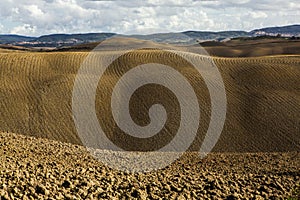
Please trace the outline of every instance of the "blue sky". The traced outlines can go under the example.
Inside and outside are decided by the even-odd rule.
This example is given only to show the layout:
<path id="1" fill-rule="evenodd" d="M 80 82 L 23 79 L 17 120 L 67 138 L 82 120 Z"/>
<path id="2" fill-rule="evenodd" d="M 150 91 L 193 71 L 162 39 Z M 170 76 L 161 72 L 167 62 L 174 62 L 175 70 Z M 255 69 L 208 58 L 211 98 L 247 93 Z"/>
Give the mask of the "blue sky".
<path id="1" fill-rule="evenodd" d="M 45 34 L 62 33 L 110 32 L 114 32 L 126 34 L 146 34 L 160 32 L 178 32 L 188 30 L 207 30 L 211 31 L 232 30 L 244 30 L 248 31 L 257 28 L 272 26 L 278 26 L 294 24 L 300 24 L 300 7 L 299 0 L 241 0 L 237 1 L 233 0 L 153 0 L 111 0 L 109 1 L 101 0 L 10 0 L 1 0 L 0 13 L 0 34 L 17 34 L 33 36 L 37 36 Z"/>

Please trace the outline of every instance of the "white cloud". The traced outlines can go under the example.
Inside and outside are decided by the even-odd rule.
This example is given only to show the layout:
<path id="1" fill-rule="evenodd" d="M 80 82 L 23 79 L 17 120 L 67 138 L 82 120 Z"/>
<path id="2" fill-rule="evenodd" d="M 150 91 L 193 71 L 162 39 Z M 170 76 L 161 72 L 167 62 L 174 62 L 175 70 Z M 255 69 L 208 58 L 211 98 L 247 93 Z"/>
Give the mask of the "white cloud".
<path id="1" fill-rule="evenodd" d="M 0 23 L 0 31 L 1 33 L 4 29 L 4 26 Z"/>
<path id="2" fill-rule="evenodd" d="M 249 13 L 250 17 L 255 18 L 253 19 L 263 18 L 267 18 L 268 16 L 265 12 L 259 11 L 253 11 Z"/>
<path id="3" fill-rule="evenodd" d="M 58 33 L 99 32 L 136 33 L 171 32 L 190 30 L 210 30 L 214 31 L 223 30 L 249 30 L 265 26 L 284 25 L 288 24 L 299 23 L 300 13 L 298 0 L 292 0 L 288 2 L 285 0 L 244 0 L 240 1 L 228 0 L 209 0 L 205 1 L 195 0 L 149 0 L 145 1 L 135 0 L 92 1 L 82 0 L 1 0 L 0 15 L 0 20 L 2 23 L 1 34 L 5 30 L 12 33 L 35 35 Z"/>
<path id="4" fill-rule="evenodd" d="M 23 25 L 15 27 L 11 30 L 11 33 L 14 34 L 19 34 L 30 35 L 34 35 L 36 32 L 36 27 L 29 24 L 23 24 Z"/>

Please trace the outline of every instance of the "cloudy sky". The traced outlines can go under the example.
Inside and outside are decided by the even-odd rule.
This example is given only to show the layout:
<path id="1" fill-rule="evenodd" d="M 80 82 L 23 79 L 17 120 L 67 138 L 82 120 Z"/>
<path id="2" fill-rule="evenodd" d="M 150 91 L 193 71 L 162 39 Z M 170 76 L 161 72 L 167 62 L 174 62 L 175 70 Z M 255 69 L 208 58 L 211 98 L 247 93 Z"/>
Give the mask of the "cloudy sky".
<path id="1" fill-rule="evenodd" d="M 294 24 L 300 24 L 300 7 L 299 0 L 107 0 L 14 0 L 0 0 L 0 34 L 18 34 L 34 36 L 56 33 L 75 33 L 98 32 L 112 32 L 128 34 L 147 34 L 157 32 L 176 32 L 188 30 L 208 30 L 212 31 L 229 30 L 248 30 L 269 26 L 278 26 Z"/>

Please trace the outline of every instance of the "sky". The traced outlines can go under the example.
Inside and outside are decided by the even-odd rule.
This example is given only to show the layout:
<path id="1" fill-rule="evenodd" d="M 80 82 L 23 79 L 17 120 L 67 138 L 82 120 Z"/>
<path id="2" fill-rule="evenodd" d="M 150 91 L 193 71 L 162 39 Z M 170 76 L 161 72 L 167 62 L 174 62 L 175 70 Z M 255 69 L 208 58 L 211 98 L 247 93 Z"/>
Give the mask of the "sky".
<path id="1" fill-rule="evenodd" d="M 249 31 L 257 28 L 288 25 L 295 24 L 300 24 L 300 7 L 299 0 L 29 0 L 0 0 L 0 34 L 15 34 L 33 36 L 58 33 L 77 33 L 100 32 L 111 32 L 123 34 L 146 34 L 164 32 L 179 32 L 188 30 L 207 31 L 242 30 Z"/>

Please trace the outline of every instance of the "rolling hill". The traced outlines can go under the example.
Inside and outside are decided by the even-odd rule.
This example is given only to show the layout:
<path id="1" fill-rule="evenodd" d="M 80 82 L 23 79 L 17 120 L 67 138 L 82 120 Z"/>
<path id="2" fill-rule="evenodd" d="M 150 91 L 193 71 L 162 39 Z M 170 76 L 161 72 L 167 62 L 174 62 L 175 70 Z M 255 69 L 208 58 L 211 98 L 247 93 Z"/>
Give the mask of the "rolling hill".
<path id="1" fill-rule="evenodd" d="M 255 57 L 247 58 L 213 58 L 224 80 L 227 98 L 227 116 L 221 138 L 213 150 L 217 152 L 273 152 L 298 151 L 300 146 L 299 114 L 300 104 L 300 56 L 288 56 Z M 72 92 L 77 71 L 88 54 L 87 52 L 61 52 L 39 53 L 29 52 L 13 53 L 0 53 L 0 108 L 1 112 L 0 119 L 0 130 L 39 137 L 43 137 L 60 141 L 81 144 L 81 141 L 77 134 L 72 116 Z M 155 102 L 162 102 L 172 116 L 163 130 L 168 132 L 164 135 L 160 134 L 149 141 L 135 141 L 134 138 L 125 136 L 122 131 L 118 129 L 111 117 L 110 107 L 103 103 L 110 99 L 102 95 L 109 93 L 118 78 L 123 74 L 128 62 L 134 65 L 143 62 L 150 62 L 157 61 L 172 66 L 187 78 L 195 90 L 200 104 L 204 106 L 197 138 L 189 150 L 197 150 L 202 141 L 209 122 L 210 111 L 207 90 L 201 77 L 195 76 L 195 71 L 189 64 L 173 55 L 159 50 L 145 50 L 127 54 L 118 60 L 100 81 L 96 94 L 106 101 L 96 101 L 97 115 L 100 123 L 107 132 L 108 137 L 124 148 L 130 150 L 140 150 L 140 146 L 151 148 L 156 147 L 170 140 L 178 126 L 178 105 L 172 94 L 163 88 L 152 86 L 148 88 L 142 88 L 132 101 L 132 117 L 137 119 L 138 124 L 147 124 L 147 108 Z M 199 61 L 206 58 L 200 55 L 190 54 L 190 56 Z M 104 54 L 114 54 L 114 52 L 104 52 Z M 126 141 L 125 145 L 122 141 Z"/>

